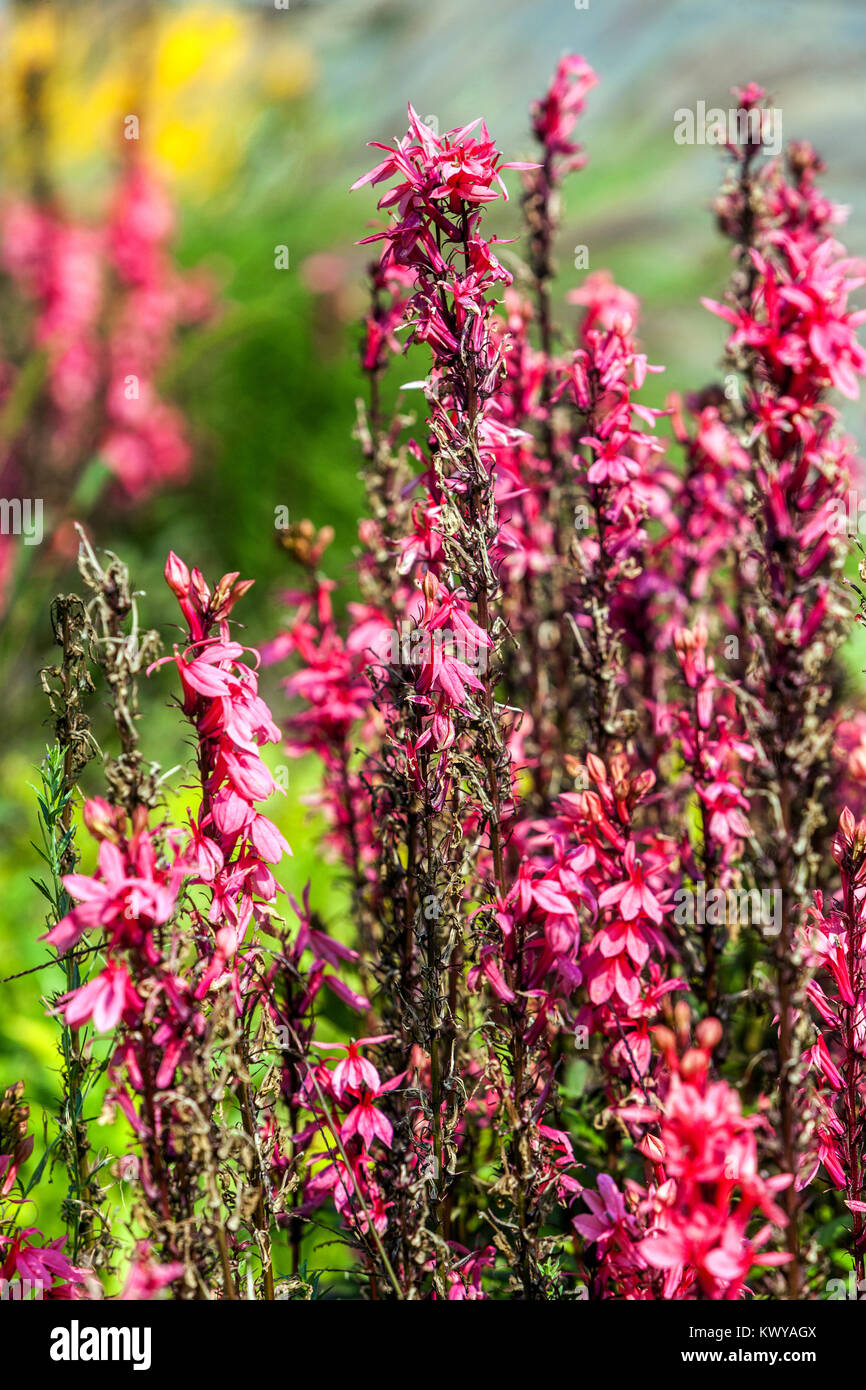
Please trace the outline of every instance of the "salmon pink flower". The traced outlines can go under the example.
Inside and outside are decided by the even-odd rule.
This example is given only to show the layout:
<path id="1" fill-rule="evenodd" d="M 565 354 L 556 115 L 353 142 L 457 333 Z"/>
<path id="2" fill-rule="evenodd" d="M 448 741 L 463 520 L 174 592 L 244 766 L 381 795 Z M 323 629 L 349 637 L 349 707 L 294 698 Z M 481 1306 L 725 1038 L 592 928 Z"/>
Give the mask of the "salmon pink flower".
<path id="1" fill-rule="evenodd" d="M 144 1004 L 134 987 L 125 966 L 109 962 L 104 971 L 72 993 L 62 997 L 60 1002 L 65 1004 L 65 1018 L 70 1027 L 76 1028 L 92 1019 L 96 1031 L 107 1032 L 116 1027 L 122 1016 L 126 1014 L 133 1018 L 141 1014 Z"/>
<path id="2" fill-rule="evenodd" d="M 663 921 L 664 910 L 656 894 L 648 884 L 646 874 L 636 854 L 634 843 L 630 841 L 626 847 L 623 860 L 626 877 L 603 892 L 599 898 L 599 906 L 603 908 L 616 905 L 626 922 L 630 922 L 641 916 L 645 916 L 658 925 Z"/>

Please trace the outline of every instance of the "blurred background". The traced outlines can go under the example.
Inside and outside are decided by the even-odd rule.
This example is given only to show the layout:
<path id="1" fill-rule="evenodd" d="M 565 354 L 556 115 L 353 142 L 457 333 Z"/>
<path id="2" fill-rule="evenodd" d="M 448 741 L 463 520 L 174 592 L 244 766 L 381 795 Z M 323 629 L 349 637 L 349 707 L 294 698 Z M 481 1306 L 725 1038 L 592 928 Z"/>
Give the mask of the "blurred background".
<path id="1" fill-rule="evenodd" d="M 608 268 L 643 301 L 642 339 L 650 360 L 667 368 L 648 382 L 647 399 L 660 405 L 667 390 L 694 390 L 712 375 L 721 350 L 721 328 L 697 300 L 723 291 L 728 261 L 708 207 L 724 166 L 719 149 L 674 143 L 674 111 L 701 101 L 728 110 L 732 85 L 757 80 L 782 110 L 785 139 L 810 138 L 829 164 L 825 190 L 852 210 L 844 240 L 854 254 L 866 253 L 866 109 L 863 102 L 866 13 L 862 0 L 826 0 L 819 6 L 775 0 L 453 0 L 273 0 L 269 3 L 5 3 L 0 19 L 0 497 L 44 498 L 44 538 L 0 537 L 0 680 L 0 975 L 19 977 L 0 985 L 0 1088 L 23 1076 L 35 1113 L 54 1106 L 57 1032 L 39 999 L 60 987 L 54 969 L 21 976 L 44 961 L 42 901 L 34 887 L 35 771 L 51 734 L 37 672 L 54 658 L 48 612 L 52 594 L 75 587 L 73 519 L 84 521 L 95 545 L 117 550 L 142 591 L 141 619 L 173 641 L 173 602 L 160 576 L 169 547 L 214 580 L 230 569 L 257 580 L 240 613 L 255 644 L 279 628 L 281 588 L 295 580 L 275 537 L 275 509 L 335 528 L 329 572 L 347 578 L 361 503 L 358 448 L 352 437 L 367 248 L 355 245 L 374 217 L 374 195 L 348 186 L 376 160 L 364 144 L 404 133 L 407 100 L 443 131 L 483 114 L 505 158 L 531 158 L 526 112 L 565 50 L 582 52 L 601 76 L 580 131 L 590 162 L 567 186 L 559 251 L 560 297 L 581 279 L 574 248 L 587 247 L 590 269 Z M 315 770 L 294 765 L 279 817 L 296 851 L 282 881 L 298 895 L 316 868 L 315 834 L 302 803 Z M 171 769 L 189 756 L 164 674 L 150 681 L 142 696 L 144 754 Z M 313 899 L 327 916 L 339 913 L 341 887 L 317 871 Z M 503 237 L 519 233 L 517 198 L 492 210 L 487 224 Z M 107 736 L 103 693 L 92 708 L 98 737 Z M 847 410 L 848 426 L 863 438 L 863 405 Z M 267 674 L 265 692 L 280 713 L 277 673 Z M 172 797 L 184 805 L 182 772 L 169 779 Z M 392 392 L 419 372 L 393 373 Z M 130 244 L 144 259 L 126 264 Z"/>

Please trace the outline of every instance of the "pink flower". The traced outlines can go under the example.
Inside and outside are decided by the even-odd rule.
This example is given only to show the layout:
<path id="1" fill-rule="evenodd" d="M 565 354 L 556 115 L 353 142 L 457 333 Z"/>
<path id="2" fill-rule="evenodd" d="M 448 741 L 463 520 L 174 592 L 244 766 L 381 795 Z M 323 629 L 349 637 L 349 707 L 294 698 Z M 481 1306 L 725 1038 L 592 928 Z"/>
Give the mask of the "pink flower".
<path id="1" fill-rule="evenodd" d="M 572 1223 L 577 1231 L 587 1239 L 602 1246 L 614 1236 L 620 1228 L 634 1229 L 634 1223 L 627 1215 L 623 1197 L 612 1178 L 603 1173 L 598 1176 L 598 1193 L 585 1189 L 581 1195 L 592 1213 L 588 1216 L 577 1216 Z"/>
<path id="2" fill-rule="evenodd" d="M 91 1019 L 98 1032 L 111 1031 L 126 1013 L 136 1017 L 144 1009 L 144 1002 L 135 990 L 125 966 L 110 962 L 102 973 L 75 991 L 63 996 L 60 1002 L 65 1004 L 65 1020 L 72 1027 L 79 1027 Z"/>
<path id="3" fill-rule="evenodd" d="M 43 1234 L 36 1228 L 17 1228 L 11 1235 L 0 1235 L 0 1279 L 8 1281 L 27 1280 L 36 1296 L 59 1297 L 75 1297 L 76 1288 L 83 1283 L 86 1271 L 77 1267 L 62 1252 L 65 1236 L 45 1244 Z"/>
<path id="4" fill-rule="evenodd" d="M 386 1148 L 390 1148 L 393 1137 L 393 1126 L 386 1116 L 374 1106 L 375 1101 L 401 1085 L 405 1077 L 404 1072 L 372 1090 L 364 1090 L 357 1103 L 351 1110 L 340 1128 L 341 1137 L 345 1143 L 355 1134 L 359 1136 L 366 1148 L 370 1148 L 375 1139 L 379 1139 Z"/>
<path id="5" fill-rule="evenodd" d="M 173 912 L 183 866 L 177 862 L 169 869 L 158 869 L 150 840 L 146 832 L 124 853 L 117 845 L 106 839 L 99 846 L 97 874 L 92 877 L 78 874 L 66 875 L 63 881 L 67 892 L 80 903 L 42 938 L 63 953 L 76 943 L 87 929 L 101 927 L 120 938 L 130 941 L 142 941 L 153 927 L 165 924 Z"/>
<path id="6" fill-rule="evenodd" d="M 352 185 L 352 190 L 396 176 L 400 181 L 380 202 L 379 207 L 398 205 L 403 208 L 413 207 L 416 199 L 443 200 L 453 209 L 455 198 L 474 204 L 495 200 L 498 195 L 491 185 L 496 182 L 508 198 L 500 176 L 501 169 L 526 169 L 534 166 L 515 162 L 503 163 L 482 120 L 439 136 L 423 123 L 410 104 L 409 109 L 409 132 L 394 148 L 371 141 L 371 147 L 386 151 L 388 157 Z M 480 139 L 469 138 L 480 124 Z"/>
<path id="7" fill-rule="evenodd" d="M 123 1290 L 117 1297 L 122 1301 L 149 1301 L 154 1299 L 161 1290 L 183 1276 L 185 1267 L 181 1262 L 171 1262 L 162 1264 L 155 1258 L 147 1241 L 139 1241 L 136 1246 L 134 1254 Z"/>
<path id="8" fill-rule="evenodd" d="M 359 1049 L 365 1046 L 372 1046 L 391 1040 L 392 1034 L 373 1037 L 367 1037 L 352 1041 L 347 1044 L 332 1044 L 320 1043 L 314 1044 L 321 1048 L 339 1048 L 347 1050 L 347 1057 L 338 1063 L 332 1074 L 332 1082 L 334 1093 L 338 1099 L 342 1099 L 346 1091 L 360 1092 L 366 1090 L 371 1093 L 377 1092 L 380 1085 L 379 1073 L 371 1062 L 360 1055 Z"/>
<path id="9" fill-rule="evenodd" d="M 627 923 L 643 915 L 658 925 L 663 921 L 663 909 L 656 895 L 647 883 L 641 863 L 637 858 L 634 843 L 630 841 L 625 848 L 623 863 L 627 877 L 604 891 L 599 898 L 600 908 L 616 905 Z"/>

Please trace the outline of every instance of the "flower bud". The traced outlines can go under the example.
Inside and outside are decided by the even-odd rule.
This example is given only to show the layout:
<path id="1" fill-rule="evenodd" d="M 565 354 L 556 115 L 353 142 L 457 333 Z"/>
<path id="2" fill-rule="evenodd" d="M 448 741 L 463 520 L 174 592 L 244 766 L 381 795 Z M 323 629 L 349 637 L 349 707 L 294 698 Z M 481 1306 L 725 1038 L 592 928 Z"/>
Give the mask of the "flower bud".
<path id="1" fill-rule="evenodd" d="M 708 1017 L 700 1022 L 696 1030 L 696 1038 L 701 1048 L 710 1054 L 722 1039 L 723 1030 L 720 1021 L 714 1017 Z"/>
<path id="2" fill-rule="evenodd" d="M 648 1159 L 652 1162 L 656 1163 L 660 1163 L 664 1161 L 666 1154 L 665 1146 L 659 1138 L 652 1134 L 646 1134 L 637 1146 L 638 1150 Z"/>
<path id="3" fill-rule="evenodd" d="M 117 812 L 104 798 L 96 797 L 85 801 L 82 814 L 85 826 L 93 837 L 100 840 L 107 839 L 114 843 L 119 843 L 119 837 L 117 823 Z"/>
<path id="4" fill-rule="evenodd" d="M 680 1075 L 687 1081 L 697 1080 L 706 1073 L 709 1059 L 706 1053 L 701 1048 L 688 1048 L 681 1059 L 680 1066 Z"/>
<path id="5" fill-rule="evenodd" d="M 188 596 L 190 582 L 190 571 L 184 562 L 174 552 L 170 550 L 166 563 L 164 571 L 166 582 L 176 597 L 181 598 Z"/>
<path id="6" fill-rule="evenodd" d="M 662 1025 L 650 1029 L 653 1035 L 657 1046 L 664 1055 L 676 1052 L 676 1038 L 674 1033 L 668 1028 Z"/>

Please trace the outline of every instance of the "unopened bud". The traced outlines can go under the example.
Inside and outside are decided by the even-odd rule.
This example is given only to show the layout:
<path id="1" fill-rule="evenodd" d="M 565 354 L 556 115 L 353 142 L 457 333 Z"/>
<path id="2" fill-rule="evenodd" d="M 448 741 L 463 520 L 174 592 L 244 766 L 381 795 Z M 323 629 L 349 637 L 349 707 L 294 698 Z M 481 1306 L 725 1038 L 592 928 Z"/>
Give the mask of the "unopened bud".
<path id="1" fill-rule="evenodd" d="M 176 597 L 181 598 L 187 596 L 190 584 L 190 571 L 184 562 L 174 552 L 170 551 L 165 565 L 164 574 L 167 583 Z"/>
<path id="2" fill-rule="evenodd" d="M 96 797 L 85 801 L 82 814 L 85 826 L 91 835 L 97 839 L 107 839 L 114 843 L 118 843 L 119 839 L 116 826 L 116 814 L 114 809 L 104 798 Z"/>
<path id="3" fill-rule="evenodd" d="M 706 1053 L 698 1048 L 688 1048 L 681 1059 L 680 1066 L 680 1074 L 686 1080 L 692 1080 L 701 1076 L 706 1072 L 708 1060 Z"/>
<path id="4" fill-rule="evenodd" d="M 666 1151 L 663 1143 L 657 1136 L 647 1133 L 637 1146 L 638 1150 L 648 1159 L 652 1162 L 656 1163 L 660 1163 L 664 1161 L 666 1155 Z"/>
<path id="5" fill-rule="evenodd" d="M 676 1051 L 676 1038 L 674 1032 L 662 1024 L 651 1029 L 657 1046 L 662 1053 L 668 1054 Z"/>
<path id="6" fill-rule="evenodd" d="M 720 1021 L 714 1017 L 708 1017 L 700 1022 L 696 1030 L 696 1038 L 701 1048 L 710 1054 L 721 1041 L 723 1030 Z"/>

